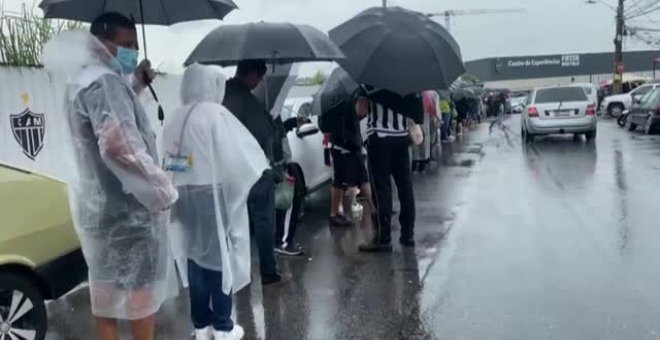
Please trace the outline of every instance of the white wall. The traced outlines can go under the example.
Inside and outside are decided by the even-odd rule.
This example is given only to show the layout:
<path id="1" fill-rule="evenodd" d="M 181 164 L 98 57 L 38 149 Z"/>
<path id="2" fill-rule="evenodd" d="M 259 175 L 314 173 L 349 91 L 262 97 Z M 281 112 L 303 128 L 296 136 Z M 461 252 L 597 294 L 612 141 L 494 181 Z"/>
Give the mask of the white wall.
<path id="1" fill-rule="evenodd" d="M 70 180 L 73 172 L 70 143 L 68 141 L 68 131 L 65 107 L 66 81 L 54 77 L 43 69 L 4 67 L 0 67 L 0 162 L 51 176 L 66 181 Z M 26 106 L 22 98 L 23 94 L 29 95 L 28 107 L 33 112 L 43 114 L 45 123 L 44 147 L 33 161 L 23 154 L 22 149 L 12 134 L 10 115 L 20 113 L 25 110 Z M 181 76 L 158 76 L 154 84 L 155 89 L 160 98 L 167 117 L 179 104 L 179 89 Z M 141 97 L 155 130 L 160 139 L 162 128 L 157 119 L 157 106 L 146 90 Z"/>

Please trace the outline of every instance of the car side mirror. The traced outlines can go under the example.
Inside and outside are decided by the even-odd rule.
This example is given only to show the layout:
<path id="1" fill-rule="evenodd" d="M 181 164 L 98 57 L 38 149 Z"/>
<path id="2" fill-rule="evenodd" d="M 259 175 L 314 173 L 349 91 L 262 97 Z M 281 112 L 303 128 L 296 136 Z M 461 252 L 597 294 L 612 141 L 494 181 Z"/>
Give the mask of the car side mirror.
<path id="1" fill-rule="evenodd" d="M 642 96 L 634 96 L 633 98 L 633 102 L 636 104 L 640 104 L 641 102 Z"/>
<path id="2" fill-rule="evenodd" d="M 300 126 L 296 131 L 296 135 L 301 139 L 319 133 L 319 129 L 316 125 L 311 123 L 307 123 Z"/>

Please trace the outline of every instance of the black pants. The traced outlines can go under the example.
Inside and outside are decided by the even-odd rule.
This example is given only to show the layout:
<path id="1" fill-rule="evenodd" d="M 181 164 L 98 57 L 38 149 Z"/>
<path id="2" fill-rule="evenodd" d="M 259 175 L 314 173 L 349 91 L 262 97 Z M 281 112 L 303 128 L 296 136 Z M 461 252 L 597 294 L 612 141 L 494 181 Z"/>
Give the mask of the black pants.
<path id="1" fill-rule="evenodd" d="M 274 200 L 274 182 L 271 174 L 264 174 L 250 190 L 248 198 L 248 211 L 251 227 L 253 228 L 258 251 L 261 272 L 262 276 L 267 275 L 273 275 L 277 274 L 277 265 L 274 250 L 275 245 L 274 238 L 275 215 Z"/>
<path id="2" fill-rule="evenodd" d="M 414 238 L 415 204 L 411 174 L 409 149 L 410 141 L 408 137 L 391 137 L 381 138 L 373 136 L 368 139 L 368 156 L 369 166 L 374 192 L 375 204 L 378 211 L 379 229 L 376 234 L 376 242 L 383 244 L 391 243 L 392 194 L 391 179 L 393 178 L 397 188 L 401 207 L 399 217 L 401 228 L 400 239 L 410 239 Z"/>
<path id="3" fill-rule="evenodd" d="M 305 183 L 303 183 L 303 177 L 298 167 L 292 164 L 288 164 L 286 169 L 289 175 L 290 176 L 296 178 L 294 193 L 293 205 L 287 210 L 276 210 L 276 245 L 279 247 L 285 248 L 291 245 L 295 245 L 294 242 L 300 213 L 306 192 Z"/>

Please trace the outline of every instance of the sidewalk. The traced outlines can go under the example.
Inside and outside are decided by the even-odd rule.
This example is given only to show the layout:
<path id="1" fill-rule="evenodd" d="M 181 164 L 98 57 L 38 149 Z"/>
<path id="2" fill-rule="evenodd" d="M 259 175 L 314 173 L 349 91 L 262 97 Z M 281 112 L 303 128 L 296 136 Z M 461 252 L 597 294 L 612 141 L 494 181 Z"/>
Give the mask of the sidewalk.
<path id="1" fill-rule="evenodd" d="M 356 247 L 366 233 L 356 227 L 350 229 L 328 228 L 329 190 L 323 189 L 308 199 L 306 214 L 300 229 L 298 240 L 306 249 L 307 255 L 301 258 L 280 258 L 281 270 L 292 272 L 294 279 L 289 283 L 263 289 L 256 279 L 253 284 L 239 293 L 234 300 L 237 320 L 246 330 L 246 339 L 275 339 L 290 340 L 427 338 L 427 332 L 419 314 L 419 296 L 424 287 L 427 270 L 441 252 L 445 235 L 451 228 L 455 214 L 462 204 L 463 192 L 472 172 L 472 168 L 481 158 L 481 146 L 488 133 L 488 124 L 481 124 L 477 130 L 468 132 L 454 143 L 444 144 L 439 161 L 431 164 L 425 173 L 413 175 L 417 203 L 416 250 L 403 251 L 397 243 L 392 255 L 360 254 Z M 83 288 L 49 305 L 49 329 L 48 340 L 95 339 L 95 327 L 90 313 L 88 290 Z M 158 318 L 157 339 L 179 340 L 189 339 L 192 328 L 190 321 L 187 293 L 182 291 L 179 297 L 163 306 Z M 258 265 L 253 255 L 253 276 L 258 277 Z M 393 230 L 395 235 L 400 231 L 396 221 Z"/>

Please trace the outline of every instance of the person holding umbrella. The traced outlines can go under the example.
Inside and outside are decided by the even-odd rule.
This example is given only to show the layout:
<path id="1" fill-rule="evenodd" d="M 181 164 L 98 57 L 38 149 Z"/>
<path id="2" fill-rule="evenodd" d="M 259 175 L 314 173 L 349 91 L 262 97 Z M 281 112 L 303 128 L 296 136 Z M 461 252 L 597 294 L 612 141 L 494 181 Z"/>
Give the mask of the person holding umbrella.
<path id="1" fill-rule="evenodd" d="M 378 214 L 378 228 L 373 243 L 359 246 L 359 250 L 365 252 L 391 252 L 392 195 L 391 180 L 395 181 L 401 207 L 399 215 L 399 220 L 401 227 L 400 244 L 407 247 L 414 247 L 415 200 L 412 184 L 410 161 L 410 151 L 411 139 L 409 132 L 412 122 L 410 117 L 414 117 L 413 122 L 417 124 L 422 123 L 424 111 L 421 97 L 416 94 L 403 97 L 387 90 L 375 89 L 369 86 L 364 86 L 363 96 L 369 101 L 369 109 L 367 131 L 367 151 L 369 166 L 375 193 L 375 201 Z"/>
<path id="2" fill-rule="evenodd" d="M 431 89 L 446 89 L 465 71 L 459 45 L 447 30 L 424 14 L 397 7 L 374 7 L 364 11 L 328 32 L 331 38 L 347 57 L 337 62 L 355 81 L 364 84 L 364 95 L 370 102 L 367 145 L 369 163 L 379 215 L 380 228 L 374 243 L 360 247 L 361 251 L 391 251 L 391 217 L 392 207 L 391 176 L 396 181 L 401 205 L 400 219 L 402 232 L 399 242 L 405 246 L 414 246 L 414 230 L 415 208 L 410 171 L 409 149 L 410 141 L 408 128 L 415 126 L 408 123 L 408 118 L 417 123 L 422 123 L 423 107 L 419 93 Z"/>
<path id="3" fill-rule="evenodd" d="M 248 200 L 248 206 L 258 245 L 262 277 L 262 283 L 266 285 L 286 281 L 288 277 L 284 277 L 278 273 L 274 255 L 275 241 L 275 181 L 284 181 L 284 168 L 286 164 L 282 142 L 286 132 L 286 128 L 281 121 L 276 121 L 269 111 L 270 98 L 263 105 L 252 91 L 262 82 L 267 71 L 266 62 L 276 66 L 288 63 L 311 61 L 329 61 L 344 57 L 342 53 L 328 38 L 324 33 L 308 25 L 296 25 L 288 23 L 273 23 L 259 22 L 240 25 L 223 25 L 212 31 L 199 43 L 186 60 L 185 65 L 195 63 L 228 66 L 237 66 L 236 76 L 227 82 L 226 95 L 223 104 L 239 119 L 258 141 L 266 156 L 276 170 L 264 175 L 255 185 Z M 297 256 L 300 252 L 292 242 L 286 241 L 294 249 L 279 249 L 280 253 Z"/>
<path id="4" fill-rule="evenodd" d="M 150 74 L 148 61 L 137 65 L 138 47 L 136 29 L 133 21 L 118 13 L 105 13 L 91 23 L 91 34 L 84 32 L 68 32 L 48 43 L 44 50 L 45 66 L 52 71 L 56 71 L 58 55 L 61 63 L 71 63 L 76 55 L 83 56 L 74 69 L 80 74 L 72 85 L 67 104 L 70 131 L 76 158 L 76 180 L 71 182 L 76 229 L 89 270 L 89 286 L 92 310 L 97 322 L 98 336 L 101 340 L 118 340 L 118 319 L 130 320 L 133 338 L 141 340 L 154 339 L 155 314 L 166 299 L 176 294 L 176 281 L 166 225 L 168 208 L 176 202 L 178 195 L 169 178 L 159 165 L 154 131 L 136 93 L 145 86 L 144 74 Z M 76 45 L 67 44 L 66 58 L 61 58 L 62 49 L 57 47 L 57 41 L 77 34 Z M 132 85 L 126 78 L 132 75 L 138 81 Z"/>
<path id="5" fill-rule="evenodd" d="M 275 257 L 275 244 L 276 216 L 274 191 L 276 183 L 283 181 L 283 172 L 279 168 L 283 159 L 281 128 L 255 96 L 252 92 L 263 80 L 267 70 L 266 63 L 262 60 L 245 60 L 238 63 L 235 77 L 228 80 L 226 92 L 223 103 L 247 129 L 258 142 L 266 157 L 274 169 L 265 173 L 253 187 L 248 198 L 248 206 L 251 223 L 254 229 L 259 255 L 262 280 L 262 284 L 267 285 L 278 283 L 290 279 L 279 274 Z"/>

